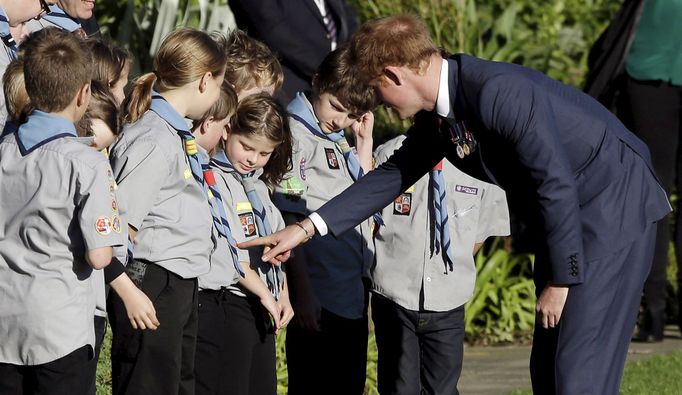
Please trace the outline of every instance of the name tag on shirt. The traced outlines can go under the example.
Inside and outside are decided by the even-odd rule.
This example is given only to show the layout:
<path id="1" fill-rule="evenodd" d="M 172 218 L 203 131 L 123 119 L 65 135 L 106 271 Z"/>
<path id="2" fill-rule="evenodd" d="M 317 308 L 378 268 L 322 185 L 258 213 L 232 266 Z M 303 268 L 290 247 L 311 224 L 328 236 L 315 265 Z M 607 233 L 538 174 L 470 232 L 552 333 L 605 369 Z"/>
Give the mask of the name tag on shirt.
<path id="1" fill-rule="evenodd" d="M 455 188 L 455 192 L 465 193 L 466 194 L 477 195 L 478 191 L 478 188 L 469 186 L 460 185 L 456 185 Z"/>

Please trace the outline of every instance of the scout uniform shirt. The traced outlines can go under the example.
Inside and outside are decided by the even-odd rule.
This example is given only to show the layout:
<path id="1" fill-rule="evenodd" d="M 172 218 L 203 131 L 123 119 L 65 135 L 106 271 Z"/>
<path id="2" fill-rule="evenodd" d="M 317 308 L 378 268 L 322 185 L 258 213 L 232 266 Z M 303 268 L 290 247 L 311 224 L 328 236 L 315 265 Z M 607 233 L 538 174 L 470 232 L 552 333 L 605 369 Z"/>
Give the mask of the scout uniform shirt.
<path id="1" fill-rule="evenodd" d="M 375 235 L 376 265 L 371 272 L 373 290 L 406 309 L 417 311 L 448 311 L 463 305 L 471 296 L 475 285 L 476 271 L 473 256 L 473 246 L 491 236 L 509 235 L 509 215 L 504 191 L 496 186 L 473 178 L 460 171 L 444 159 L 442 169 L 444 181 L 453 263 L 452 271 L 445 265 L 442 253 L 431 253 L 433 232 L 431 222 L 433 204 L 428 173 L 382 211 L 385 226 L 380 227 Z M 405 135 L 394 138 L 376 149 L 375 156 L 377 166 L 385 161 L 401 146 Z M 420 292 L 423 288 L 423 306 L 420 306 Z"/>
<path id="2" fill-rule="evenodd" d="M 207 198 L 201 186 L 194 180 L 182 138 L 172 126 L 154 111 L 149 110 L 135 123 L 126 125 L 118 140 L 110 149 L 110 159 L 118 185 L 119 209 L 131 226 L 138 229 L 133 248 L 134 258 L 156 264 L 183 278 L 195 278 L 209 271 L 209 257 L 214 247 L 212 235 L 213 222 Z M 175 113 L 180 122 L 185 122 L 179 114 Z"/>
<path id="3" fill-rule="evenodd" d="M 239 177 L 235 170 L 222 164 L 229 163 L 224 152 L 220 151 L 213 157 L 217 160 L 211 161 L 211 167 L 214 171 L 216 186 L 221 196 L 232 234 L 235 240 L 239 243 L 262 236 L 256 224 L 256 217 Z M 211 269 L 209 273 L 199 277 L 199 288 L 217 290 L 228 286 L 230 291 L 243 297 L 244 293 L 234 286 L 240 277 L 235 270 L 230 253 L 225 243 L 220 243 L 211 258 Z M 255 187 L 266 211 L 266 218 L 269 222 L 273 232 L 284 228 L 285 224 L 279 211 L 270 200 L 268 188 L 262 180 L 256 180 Z M 257 271 L 265 284 L 266 282 L 265 272 L 272 269 L 272 264 L 261 261 L 262 247 L 254 247 L 247 250 L 238 249 L 239 260 Z M 263 169 L 259 169 L 254 177 L 259 177 Z"/>
<path id="4" fill-rule="evenodd" d="M 321 304 L 326 310 L 348 319 L 361 319 L 364 313 L 365 296 L 362 278 L 373 259 L 373 252 L 369 220 L 336 238 L 316 236 L 302 246 L 312 287 Z M 288 212 L 307 216 L 354 183 L 350 174 L 343 154 L 335 143 L 312 133 L 305 124 L 290 116 L 290 127 L 292 135 L 293 155 L 292 159 L 293 169 L 275 190 L 273 196 L 274 203 L 283 212 Z M 311 106 L 305 95 L 297 95 L 297 100 L 304 100 L 307 114 L 296 114 L 313 120 L 309 123 L 319 125 Z"/>
<path id="5" fill-rule="evenodd" d="M 16 133 L 4 137 L 0 143 L 0 296 L 0 362 L 18 365 L 34 365 L 47 363 L 65 356 L 81 347 L 94 344 L 93 317 L 95 306 L 90 277 L 93 271 L 85 259 L 86 251 L 104 247 L 124 245 L 127 237 L 117 212 L 111 208 L 117 203 L 112 186 L 114 181 L 112 171 L 106 159 L 98 152 L 78 141 L 73 123 L 63 118 L 35 110 Z"/>

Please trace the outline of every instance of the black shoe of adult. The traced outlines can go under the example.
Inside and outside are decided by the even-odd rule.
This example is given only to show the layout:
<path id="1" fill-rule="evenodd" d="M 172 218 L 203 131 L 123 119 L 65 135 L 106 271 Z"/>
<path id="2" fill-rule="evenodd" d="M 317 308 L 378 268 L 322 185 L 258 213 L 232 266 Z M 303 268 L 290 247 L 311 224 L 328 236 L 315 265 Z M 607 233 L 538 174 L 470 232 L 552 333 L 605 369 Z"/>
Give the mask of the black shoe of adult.
<path id="1" fill-rule="evenodd" d="M 633 342 L 642 343 L 651 343 L 662 342 L 663 340 L 663 335 L 654 335 L 650 333 L 644 332 L 646 331 L 642 331 L 633 336 L 632 340 Z"/>

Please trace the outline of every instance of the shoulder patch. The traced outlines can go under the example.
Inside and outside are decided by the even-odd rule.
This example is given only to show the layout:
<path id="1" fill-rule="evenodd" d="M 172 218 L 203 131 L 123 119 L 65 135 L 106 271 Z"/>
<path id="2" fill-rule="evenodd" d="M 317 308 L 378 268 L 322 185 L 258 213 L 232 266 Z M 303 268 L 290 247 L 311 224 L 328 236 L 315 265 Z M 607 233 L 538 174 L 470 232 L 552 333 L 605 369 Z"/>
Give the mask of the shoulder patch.
<path id="1" fill-rule="evenodd" d="M 98 217 L 95 223 L 95 228 L 97 232 L 101 235 L 107 235 L 111 233 L 112 229 L 111 221 L 110 221 L 109 217 L 103 215 Z M 119 226 L 120 228 L 120 223 Z"/>
<path id="2" fill-rule="evenodd" d="M 112 230 L 116 233 L 121 233 L 121 223 L 120 219 L 118 215 L 113 215 L 111 218 L 111 226 Z"/>

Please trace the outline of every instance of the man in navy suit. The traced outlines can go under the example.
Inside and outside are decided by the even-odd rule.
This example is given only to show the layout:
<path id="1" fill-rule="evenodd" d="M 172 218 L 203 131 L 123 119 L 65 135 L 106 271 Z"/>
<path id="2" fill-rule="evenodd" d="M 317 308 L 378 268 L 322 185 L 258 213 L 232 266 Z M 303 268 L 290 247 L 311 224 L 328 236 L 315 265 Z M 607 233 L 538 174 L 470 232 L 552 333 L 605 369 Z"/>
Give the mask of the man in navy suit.
<path id="1" fill-rule="evenodd" d="M 530 69 L 515 65 L 486 61 L 464 55 L 443 58 L 431 40 L 424 24 L 417 17 L 397 16 L 367 22 L 352 39 L 350 53 L 360 75 L 375 87 L 378 96 L 404 118 L 417 116 L 407 139 L 393 157 L 301 222 L 259 242 L 273 247 L 263 255 L 266 260 L 284 259 L 283 253 L 316 233 L 339 235 L 386 205 L 445 157 L 457 166 L 505 188 L 512 211 L 529 223 L 538 235 L 534 276 L 538 295 L 536 323 L 530 369 L 535 394 L 617 394 L 629 342 L 635 323 L 643 284 L 651 266 L 656 223 L 670 211 L 667 198 L 651 168 L 648 148 L 593 98 Z"/>

